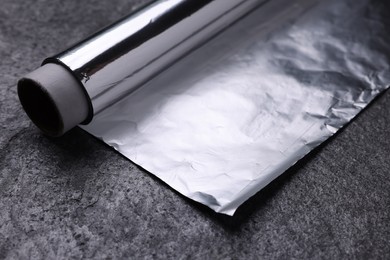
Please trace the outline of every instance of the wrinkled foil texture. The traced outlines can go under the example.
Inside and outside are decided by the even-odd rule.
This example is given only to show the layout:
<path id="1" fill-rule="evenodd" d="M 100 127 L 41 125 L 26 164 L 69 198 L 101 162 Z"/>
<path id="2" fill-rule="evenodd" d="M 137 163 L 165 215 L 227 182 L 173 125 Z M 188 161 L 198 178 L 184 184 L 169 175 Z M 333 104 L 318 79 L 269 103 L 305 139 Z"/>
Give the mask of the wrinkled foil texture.
<path id="1" fill-rule="evenodd" d="M 389 1 L 349 0 L 318 1 L 314 0 L 270 0 L 206 44 L 175 64 L 130 95 L 96 115 L 91 123 L 83 128 L 106 143 L 143 168 L 152 173 L 182 194 L 211 208 L 217 212 L 232 215 L 241 204 L 260 190 L 308 153 L 335 133 L 355 116 L 390 83 L 389 61 L 390 51 L 390 5 Z"/>

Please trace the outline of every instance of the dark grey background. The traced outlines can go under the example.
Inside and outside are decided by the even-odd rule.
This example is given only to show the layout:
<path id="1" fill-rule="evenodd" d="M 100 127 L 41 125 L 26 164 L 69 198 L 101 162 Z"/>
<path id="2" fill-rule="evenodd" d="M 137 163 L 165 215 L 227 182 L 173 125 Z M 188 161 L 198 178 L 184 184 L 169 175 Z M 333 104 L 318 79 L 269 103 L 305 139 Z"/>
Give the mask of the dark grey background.
<path id="1" fill-rule="evenodd" d="M 147 1 L 116 0 L 112 1 L 44 0 L 29 1 L 1 0 L 0 7 L 0 222 L 0 258 L 18 259 L 39 258 L 59 259 L 80 258 L 194 258 L 202 259 L 229 258 L 257 259 L 262 258 L 361 258 L 390 259 L 390 115 L 389 111 L 390 91 L 382 95 L 341 132 L 246 203 L 233 218 L 214 213 L 207 208 L 182 197 L 158 180 L 80 129 L 73 130 L 62 138 L 50 139 L 40 134 L 21 109 L 16 92 L 17 79 L 38 66 L 45 57 L 52 55 L 129 12 L 135 4 Z"/>

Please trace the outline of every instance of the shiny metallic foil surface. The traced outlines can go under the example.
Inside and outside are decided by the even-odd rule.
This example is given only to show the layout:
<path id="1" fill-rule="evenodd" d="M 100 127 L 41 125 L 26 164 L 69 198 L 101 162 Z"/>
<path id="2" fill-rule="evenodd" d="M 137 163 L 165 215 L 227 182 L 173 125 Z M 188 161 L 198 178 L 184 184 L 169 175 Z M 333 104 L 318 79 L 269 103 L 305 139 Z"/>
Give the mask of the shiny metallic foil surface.
<path id="1" fill-rule="evenodd" d="M 269 0 L 244 18 L 207 43 L 150 80 L 136 91 L 97 113 L 90 124 L 82 128 L 99 138 L 131 160 L 159 178 L 184 195 L 209 207 L 217 212 L 232 215 L 239 206 L 317 146 L 335 133 L 355 116 L 376 96 L 387 88 L 390 82 L 390 2 L 370 0 L 334 0 L 328 1 L 306 0 Z"/>
<path id="2" fill-rule="evenodd" d="M 135 90 L 144 83 L 181 57 L 195 48 L 259 5 L 266 0 L 157 0 L 134 13 L 124 18 L 56 56 L 46 59 L 44 63 L 54 62 L 63 65 L 70 70 L 83 85 L 91 101 L 91 106 L 94 115 Z"/>

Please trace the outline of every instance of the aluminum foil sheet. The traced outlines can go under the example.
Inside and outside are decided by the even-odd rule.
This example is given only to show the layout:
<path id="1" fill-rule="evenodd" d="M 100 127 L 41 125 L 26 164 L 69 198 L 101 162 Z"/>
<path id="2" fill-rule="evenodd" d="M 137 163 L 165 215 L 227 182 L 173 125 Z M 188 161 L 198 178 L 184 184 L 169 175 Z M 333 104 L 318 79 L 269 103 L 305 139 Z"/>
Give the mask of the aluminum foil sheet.
<path id="1" fill-rule="evenodd" d="M 206 44 L 155 77 L 133 93 L 95 115 L 91 123 L 83 128 L 106 143 L 137 164 L 158 177 L 180 193 L 211 208 L 217 212 L 232 215 L 243 202 L 256 193 L 313 149 L 335 133 L 361 111 L 374 97 L 387 88 L 390 82 L 390 22 L 389 18 L 390 2 L 370 0 L 335 0 L 327 1 L 305 0 L 270 0 Z"/>

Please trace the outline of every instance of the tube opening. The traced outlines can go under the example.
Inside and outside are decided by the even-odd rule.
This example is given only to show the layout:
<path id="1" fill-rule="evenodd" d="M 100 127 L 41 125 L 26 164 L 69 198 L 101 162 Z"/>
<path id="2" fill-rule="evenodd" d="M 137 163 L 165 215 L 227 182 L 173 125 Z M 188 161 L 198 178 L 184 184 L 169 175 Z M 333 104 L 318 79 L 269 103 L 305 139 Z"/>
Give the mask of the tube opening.
<path id="1" fill-rule="evenodd" d="M 50 95 L 40 83 L 28 78 L 22 78 L 18 83 L 18 95 L 21 103 L 25 111 L 29 117 L 37 127 L 41 129 L 45 134 L 52 136 L 57 136 L 62 135 L 64 127 L 63 121 L 59 111 L 55 103 Z"/>

